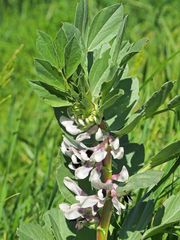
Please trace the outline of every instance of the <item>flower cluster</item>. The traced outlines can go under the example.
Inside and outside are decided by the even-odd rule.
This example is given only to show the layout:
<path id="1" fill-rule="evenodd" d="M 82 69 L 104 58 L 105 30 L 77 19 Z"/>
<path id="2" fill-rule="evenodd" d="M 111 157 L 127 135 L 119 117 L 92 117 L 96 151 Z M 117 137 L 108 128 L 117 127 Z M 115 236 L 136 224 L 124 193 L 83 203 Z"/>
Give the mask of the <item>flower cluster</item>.
<path id="1" fill-rule="evenodd" d="M 64 183 L 67 188 L 74 193 L 77 203 L 70 205 L 66 203 L 60 204 L 60 208 L 63 212 L 66 218 L 70 220 L 77 220 L 76 228 L 81 228 L 84 224 L 98 222 L 99 211 L 104 205 L 107 198 L 111 198 L 113 205 L 116 210 L 117 214 L 120 214 L 121 210 L 126 208 L 120 201 L 120 196 L 116 190 L 118 186 L 116 182 L 126 182 L 129 176 L 126 168 L 124 165 L 119 174 L 111 174 L 111 178 L 106 179 L 106 181 L 102 181 L 102 170 L 104 166 L 104 162 L 107 158 L 122 159 L 124 154 L 124 148 L 120 146 L 119 139 L 114 137 L 103 129 L 102 129 L 101 125 L 95 125 L 84 131 L 81 130 L 81 126 L 85 125 L 82 122 L 79 128 L 72 119 L 62 116 L 60 119 L 60 123 L 69 134 L 76 136 L 75 140 L 72 140 L 64 136 L 61 146 L 62 153 L 70 159 L 68 166 L 74 173 L 76 179 L 86 179 L 89 175 L 89 180 L 93 189 L 97 190 L 97 194 L 89 195 L 82 190 L 77 184 L 77 183 L 68 177 L 65 176 Z M 89 140 L 93 140 L 93 146 L 89 146 L 89 144 L 84 144 Z"/>

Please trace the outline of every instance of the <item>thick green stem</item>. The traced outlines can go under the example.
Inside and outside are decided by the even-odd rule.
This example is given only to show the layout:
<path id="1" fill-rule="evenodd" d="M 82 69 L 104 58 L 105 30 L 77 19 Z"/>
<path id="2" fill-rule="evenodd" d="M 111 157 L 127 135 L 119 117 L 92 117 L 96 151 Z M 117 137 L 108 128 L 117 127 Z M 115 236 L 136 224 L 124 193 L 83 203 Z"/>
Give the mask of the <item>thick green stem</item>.
<path id="1" fill-rule="evenodd" d="M 97 240 L 107 240 L 109 227 L 112 213 L 112 209 L 113 207 L 111 198 L 109 195 L 106 200 L 104 205 L 102 211 L 100 218 L 99 224 L 97 230 Z M 102 177 L 102 181 L 105 182 L 110 179 L 112 178 L 112 160 L 110 150 L 110 148 L 106 157 L 103 162 Z"/>

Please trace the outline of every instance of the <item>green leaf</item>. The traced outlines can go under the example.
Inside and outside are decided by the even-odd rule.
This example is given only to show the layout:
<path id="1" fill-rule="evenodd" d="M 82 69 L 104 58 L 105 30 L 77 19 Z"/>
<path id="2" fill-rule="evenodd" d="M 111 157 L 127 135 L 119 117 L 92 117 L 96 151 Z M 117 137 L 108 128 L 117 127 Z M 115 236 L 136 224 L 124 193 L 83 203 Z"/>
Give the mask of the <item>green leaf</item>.
<path id="1" fill-rule="evenodd" d="M 44 218 L 45 226 L 41 226 L 38 224 L 31 223 L 27 224 L 23 224 L 19 226 L 21 227 L 17 230 L 17 234 L 19 238 L 19 240 L 54 240 L 54 239 L 58 240 L 75 239 L 75 233 L 74 233 L 69 229 L 72 229 L 72 224 L 68 223 L 68 226 L 66 220 L 63 215 L 63 213 L 59 210 L 61 209 L 51 209 L 51 210 L 45 213 Z"/>
<path id="2" fill-rule="evenodd" d="M 51 232 L 50 232 L 46 229 L 42 228 L 39 224 L 30 223 L 28 224 L 23 224 L 19 226 L 21 227 L 17 230 L 17 234 L 19 238 L 19 240 L 50 240 L 54 240 L 54 238 Z"/>
<path id="3" fill-rule="evenodd" d="M 81 38 L 81 34 L 78 28 L 76 28 L 73 24 L 67 23 L 63 23 L 62 28 L 65 34 L 68 41 L 69 43 L 70 39 L 71 41 L 73 37 L 76 37 L 77 40 L 80 40 Z"/>
<path id="4" fill-rule="evenodd" d="M 112 131 L 117 131 L 123 128 L 126 124 L 129 118 L 129 115 L 139 98 L 139 83 L 137 78 L 128 78 L 120 80 L 120 76 L 118 75 L 114 77 L 115 82 L 112 86 L 112 84 L 109 85 L 110 82 L 105 82 L 102 87 L 102 100 L 107 99 L 110 91 L 111 91 L 111 88 L 116 89 L 121 89 L 124 91 L 124 95 L 120 98 L 117 101 L 114 105 L 113 105 L 106 111 L 104 113 L 105 118 L 111 132 Z"/>
<path id="5" fill-rule="evenodd" d="M 159 91 L 155 92 L 145 104 L 144 107 L 144 112 L 146 117 L 150 117 L 165 101 L 168 95 L 173 87 L 173 82 L 171 82 L 169 81 L 162 85 L 162 86 Z"/>
<path id="6" fill-rule="evenodd" d="M 123 238 L 121 237 L 117 239 L 119 240 L 125 239 L 132 240 L 142 240 L 142 234 L 138 231 L 132 231 L 134 232 L 127 231 L 125 234 L 127 235 L 123 236 Z"/>
<path id="7" fill-rule="evenodd" d="M 155 217 L 155 218 L 157 217 L 158 219 L 156 224 L 157 225 L 152 228 L 148 229 L 144 234 L 142 239 L 146 239 L 149 237 L 165 232 L 165 228 L 166 229 L 171 226 L 180 221 L 180 206 L 179 201 L 180 197 L 180 193 L 176 194 L 178 195 L 173 195 L 166 200 L 163 204 L 163 207 L 160 208 L 157 213 Z M 160 214 L 162 217 L 163 218 L 160 218 Z M 163 216 L 162 215 L 163 213 Z"/>
<path id="8" fill-rule="evenodd" d="M 127 123 L 124 127 L 117 131 L 113 131 L 113 133 L 120 137 L 122 137 L 122 136 L 127 134 L 133 130 L 142 118 L 143 117 L 143 113 L 141 111 L 140 113 L 136 113 L 130 116 L 130 117 L 127 122 Z"/>
<path id="9" fill-rule="evenodd" d="M 58 32 L 54 41 L 54 43 L 56 50 L 58 58 L 58 67 L 61 69 L 63 69 L 65 65 L 65 52 L 64 50 L 66 45 L 68 41 L 67 40 L 66 35 L 63 29 L 64 28 L 60 28 L 60 30 Z"/>
<path id="10" fill-rule="evenodd" d="M 121 47 L 124 34 L 126 24 L 127 20 L 127 16 L 126 15 L 120 25 L 119 31 L 117 37 L 116 36 L 114 47 L 112 51 L 112 60 L 116 65 L 118 58 L 118 57 Z"/>
<path id="11" fill-rule="evenodd" d="M 76 240 L 92 240 L 96 239 L 96 231 L 92 229 L 90 229 L 86 227 L 83 228 L 83 229 L 77 232 Z"/>
<path id="12" fill-rule="evenodd" d="M 71 204 L 75 202 L 75 198 L 73 194 L 66 188 L 63 182 L 64 178 L 68 176 L 68 177 L 73 178 L 73 174 L 70 171 L 65 165 L 65 160 L 61 152 L 60 154 L 60 165 L 57 170 L 56 173 L 56 179 L 58 184 L 59 190 L 63 197 L 64 197 L 65 201 Z"/>
<path id="13" fill-rule="evenodd" d="M 43 84 L 42 82 L 38 81 L 31 81 L 30 84 L 34 91 L 48 104 L 53 107 L 60 107 L 67 106 L 71 106 L 71 103 L 67 101 L 63 95 L 61 95 L 62 93 L 53 89 L 47 84 Z"/>
<path id="14" fill-rule="evenodd" d="M 115 4 L 115 5 L 105 8 L 98 13 L 94 18 L 91 24 L 89 32 L 88 41 L 88 51 L 92 51 L 97 48 L 104 44 L 109 42 L 118 34 L 119 24 L 123 17 L 123 9 L 122 5 L 118 4 Z"/>
<path id="15" fill-rule="evenodd" d="M 125 218 L 122 226 L 119 232 L 119 240 L 122 239 L 129 239 L 127 240 L 133 239 L 131 240 L 136 239 L 141 240 L 142 238 L 141 232 L 145 229 L 151 221 L 153 213 L 154 208 L 154 204 L 153 200 L 149 200 L 148 202 L 140 202 L 133 207 Z"/>
<path id="16" fill-rule="evenodd" d="M 57 66 L 58 63 L 57 54 L 55 50 L 53 42 L 50 36 L 44 32 L 40 31 L 39 30 L 38 35 L 37 41 L 36 43 L 37 49 L 43 59 L 49 61 L 52 65 Z"/>
<path id="17" fill-rule="evenodd" d="M 74 234 L 71 230 L 73 226 L 71 226 L 72 224 L 66 221 L 65 216 L 64 218 L 62 211 L 61 213 L 60 209 L 51 209 L 51 210 L 47 212 L 44 216 L 44 220 L 46 228 L 49 228 L 49 231 L 52 231 L 55 238 L 57 240 L 75 239 L 75 232 Z"/>
<path id="18" fill-rule="evenodd" d="M 100 112 L 102 110 L 103 112 L 106 108 L 107 109 L 113 105 L 113 104 L 117 102 L 117 100 L 123 96 L 124 94 L 124 92 L 121 88 L 118 92 L 116 91 L 112 91 L 112 93 L 109 93 L 109 98 L 104 102 L 100 108 Z"/>
<path id="19" fill-rule="evenodd" d="M 82 53 L 80 45 L 76 37 L 74 36 L 68 43 L 65 48 L 65 73 L 67 78 L 69 78 L 76 70 L 78 66 L 81 62 L 82 57 Z"/>
<path id="20" fill-rule="evenodd" d="M 125 50 L 124 55 L 123 57 L 123 55 L 120 51 L 119 56 L 119 58 L 122 60 L 120 61 L 119 59 L 120 65 L 120 66 L 125 65 L 135 54 L 139 53 L 142 49 L 147 43 L 147 39 L 145 38 L 138 40 L 137 42 L 131 45 L 130 46 L 127 52 Z M 125 45 L 127 46 L 130 44 Z"/>
<path id="21" fill-rule="evenodd" d="M 120 193 L 132 191 L 136 191 L 140 189 L 149 188 L 147 187 L 153 186 L 158 183 L 161 178 L 163 174 L 161 171 L 152 170 L 148 170 L 148 171 L 142 173 L 138 173 L 130 177 L 126 185 L 121 187 L 118 187 L 118 190 Z"/>
<path id="22" fill-rule="evenodd" d="M 180 106 L 180 95 L 178 95 L 174 97 L 168 104 L 168 108 L 170 109 L 175 108 Z"/>
<path id="23" fill-rule="evenodd" d="M 178 156 L 179 154 L 180 156 L 180 141 L 177 141 L 167 146 L 163 149 L 151 159 L 150 164 L 151 167 L 155 167 L 164 163 Z"/>
<path id="24" fill-rule="evenodd" d="M 75 26 L 78 28 L 82 35 L 82 36 L 84 40 L 87 32 L 88 22 L 88 0 L 80 0 L 80 1 L 77 5 L 76 11 L 75 22 Z"/>
<path id="25" fill-rule="evenodd" d="M 41 82 L 43 82 L 54 87 L 59 90 L 63 92 L 65 92 L 65 86 L 63 77 L 61 73 L 53 66 L 48 62 L 44 60 L 39 59 L 35 59 L 35 66 L 38 73 L 40 74 L 41 78 Z"/>
<path id="26" fill-rule="evenodd" d="M 101 58 L 98 58 L 94 63 L 92 66 L 89 76 L 89 79 L 90 89 L 93 96 L 98 96 L 101 88 L 102 83 L 108 80 L 106 77 L 109 72 L 108 64 L 109 60 L 109 50 L 108 50 L 102 54 Z"/>

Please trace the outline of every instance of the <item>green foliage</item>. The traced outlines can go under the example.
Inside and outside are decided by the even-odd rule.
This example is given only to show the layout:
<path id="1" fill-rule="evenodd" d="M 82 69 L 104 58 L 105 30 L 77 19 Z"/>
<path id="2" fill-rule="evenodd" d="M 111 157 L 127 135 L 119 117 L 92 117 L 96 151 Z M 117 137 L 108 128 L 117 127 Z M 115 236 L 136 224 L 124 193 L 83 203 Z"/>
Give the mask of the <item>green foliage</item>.
<path id="1" fill-rule="evenodd" d="M 56 209 L 51 209 L 51 210 L 47 212 L 44 216 L 44 220 L 45 224 L 42 228 L 39 224 L 32 224 L 34 223 L 26 224 L 22 224 L 19 229 L 18 228 L 17 235 L 18 235 L 20 240 L 40 240 L 38 239 L 47 240 L 53 240 L 54 238 L 57 240 L 66 240 L 67 238 L 75 236 L 75 235 L 69 228 L 63 215 Z"/>
<path id="2" fill-rule="evenodd" d="M 180 141 L 176 141 L 178 142 L 175 142 L 167 146 L 163 149 L 151 159 L 150 164 L 151 167 L 155 167 L 168 161 L 169 160 L 174 159 L 174 158 L 179 156 L 180 152 Z"/>
<path id="3" fill-rule="evenodd" d="M 54 175 L 56 162 L 56 157 L 60 139 L 56 121 L 52 120 L 53 114 L 46 105 L 42 104 L 41 100 L 31 93 L 27 80 L 36 79 L 32 57 L 36 54 L 35 48 L 36 30 L 41 29 L 47 31 L 50 35 L 59 30 L 58 38 L 54 40 L 55 50 L 58 54 L 58 59 L 51 64 L 50 69 L 64 69 L 65 65 L 64 54 L 64 48 L 71 37 L 68 30 L 70 26 L 66 24 L 61 28 L 60 22 L 73 21 L 72 13 L 77 1 L 64 1 L 26 0 L 24 1 L 0 1 L 0 20 L 1 26 L 0 33 L 1 39 L 0 46 L 1 52 L 0 69 L 4 68 L 5 64 L 16 49 L 23 43 L 24 47 L 13 64 L 14 72 L 8 69 L 7 74 L 12 76 L 7 85 L 0 87 L 0 104 L 2 99 L 0 117 L 1 121 L 0 130 L 0 166 L 1 170 L 0 177 L 0 187 L 1 191 L 0 198 L 0 236 L 4 239 L 16 239 L 16 230 L 20 222 L 38 221 L 41 227 L 42 213 L 52 206 L 57 207 L 59 202 L 63 200 L 61 193 L 57 194 Z M 134 114 L 157 89 L 166 82 L 170 80 L 177 80 L 179 76 L 178 70 L 179 64 L 178 56 L 179 40 L 179 30 L 177 22 L 179 15 L 179 1 L 175 0 L 170 3 L 162 1 L 151 1 L 147 0 L 140 2 L 128 0 L 124 9 L 130 16 L 128 20 L 128 28 L 118 26 L 118 29 L 126 29 L 126 34 L 122 37 L 136 41 L 140 37 L 148 37 L 150 43 L 141 54 L 129 63 L 131 76 L 137 73 L 140 81 L 140 102 L 133 105 L 133 101 L 138 98 L 137 90 L 127 96 L 127 92 L 123 87 L 123 80 L 118 90 L 123 89 L 125 94 L 116 99 L 116 103 L 105 109 L 107 121 L 112 131 L 123 129 L 130 116 Z M 167 103 L 172 101 L 173 105 L 162 104 L 162 109 L 167 108 L 176 110 L 176 116 L 172 111 L 168 111 L 149 119 L 145 122 L 142 120 L 137 123 L 135 128 L 129 134 L 129 140 L 145 144 L 146 154 L 145 164 L 149 162 L 154 154 L 171 142 L 176 142 L 179 138 L 179 98 L 169 99 L 179 94 L 179 81 L 177 81 L 167 98 Z M 178 183 L 177 179 L 178 171 L 174 166 L 173 160 L 158 166 L 164 173 L 165 177 L 161 184 L 151 196 L 155 196 L 156 210 L 160 207 L 162 202 L 172 194 L 176 194 L 178 190 Z M 151 236 L 155 239 L 178 239 L 178 231 L 175 222 L 175 227 L 163 228 L 163 234 Z M 48 83 L 56 90 L 60 90 L 61 85 L 60 77 L 56 78 L 44 75 L 44 70 L 39 76 L 40 81 L 47 84 L 46 80 L 53 79 Z M 117 1 L 100 0 L 102 1 L 90 1 L 90 16 L 97 11 L 96 7 L 100 8 Z M 79 8 L 84 9 L 84 13 L 76 22 L 76 26 L 81 32 L 87 27 L 86 16 L 86 6 L 80 3 Z M 78 239 L 95 238 L 93 232 L 84 230 L 80 232 Z M 131 231 L 127 229 L 129 239 L 141 238 L 142 233 L 135 230 Z M 107 98 L 112 82 L 101 85 L 106 87 L 103 104 Z M 124 104 L 129 107 L 127 112 L 120 110 Z M 142 189 L 133 198 L 142 198 Z M 116 119 L 111 119 L 112 111 L 117 112 Z M 116 231 L 120 227 L 116 225 L 113 238 L 117 239 Z M 96 54 L 97 58 L 104 52 L 103 48 L 101 52 Z M 130 158 L 136 154 L 132 151 L 128 157 Z M 84 37 L 86 44 L 88 36 L 84 33 Z M 23 104 L 22 114 L 18 114 Z M 119 45 L 123 42 L 119 36 Z M 125 26 L 125 19 L 120 23 Z M 82 63 L 86 65 L 83 55 Z M 59 41 L 64 44 L 58 46 Z M 139 158 L 132 157 L 132 161 Z M 8 101 L 3 100 L 10 96 Z M 121 30 L 118 35 L 121 36 Z"/>
<path id="4" fill-rule="evenodd" d="M 180 209 L 179 200 L 180 194 L 176 195 L 173 195 L 170 197 L 164 202 L 162 207 L 158 209 L 157 213 L 155 216 L 154 222 L 154 226 L 145 232 L 143 236 L 143 239 L 147 239 L 149 237 L 162 233 L 171 226 L 172 226 L 180 221 Z"/>
<path id="5" fill-rule="evenodd" d="M 125 186 L 120 186 L 118 190 L 122 193 L 125 192 L 138 191 L 136 190 L 147 188 L 154 185 L 158 183 L 162 176 L 162 172 L 161 171 L 149 170 L 142 173 L 138 173 L 134 175 L 131 176 L 128 181 L 126 185 L 125 183 Z"/>

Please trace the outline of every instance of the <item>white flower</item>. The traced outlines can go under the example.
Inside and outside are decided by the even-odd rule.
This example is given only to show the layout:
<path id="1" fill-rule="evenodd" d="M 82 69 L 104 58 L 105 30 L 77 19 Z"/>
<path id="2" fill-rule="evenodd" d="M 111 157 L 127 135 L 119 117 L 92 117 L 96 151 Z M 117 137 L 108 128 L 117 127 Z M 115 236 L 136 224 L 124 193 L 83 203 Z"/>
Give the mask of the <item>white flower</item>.
<path id="1" fill-rule="evenodd" d="M 122 159 L 124 155 L 124 148 L 122 147 L 120 147 L 119 138 L 115 138 L 115 139 L 114 141 L 110 141 L 111 151 L 111 153 L 114 159 Z"/>
<path id="2" fill-rule="evenodd" d="M 59 208 L 63 211 L 64 215 L 67 218 L 65 219 L 72 220 L 76 219 L 82 216 L 82 214 L 80 212 L 80 204 L 76 203 L 77 204 L 70 205 L 66 203 L 63 203 L 59 205 Z"/>
<path id="3" fill-rule="evenodd" d="M 92 220 L 97 213 L 98 208 L 99 208 L 103 207 L 105 199 L 106 198 L 99 197 L 99 195 L 93 195 L 87 196 L 87 194 L 78 186 L 76 182 L 75 182 L 71 179 L 69 177 L 65 177 L 64 179 L 64 183 L 66 187 L 76 195 L 75 197 L 76 199 L 79 203 L 76 203 L 72 205 L 66 204 L 68 203 L 63 203 L 59 205 L 60 209 L 62 210 L 64 214 L 67 219 L 72 220 L 77 219 L 81 217 L 83 219 Z"/>
<path id="4" fill-rule="evenodd" d="M 100 178 L 101 176 L 100 172 L 96 169 L 93 169 L 90 176 L 91 185 L 96 189 L 104 190 L 111 194 L 112 200 L 112 202 L 114 207 L 117 211 L 118 215 L 119 213 L 120 215 L 121 209 L 125 209 L 125 206 L 117 199 L 119 198 L 118 194 L 116 190 L 118 186 L 118 185 L 112 182 L 113 179 L 114 180 L 121 182 L 124 182 L 128 180 L 129 175 L 127 170 L 125 166 L 124 165 L 120 173 L 118 174 L 113 175 L 111 180 L 109 180 L 105 183 L 102 182 Z M 99 197 L 100 198 L 102 197 L 102 193 Z"/>
<path id="5" fill-rule="evenodd" d="M 60 123 L 65 127 L 66 131 L 70 133 L 72 135 L 76 135 L 81 133 L 82 131 L 78 128 L 79 127 L 75 125 L 73 120 L 68 118 L 64 116 L 61 116 L 60 119 Z"/>
<path id="6" fill-rule="evenodd" d="M 129 176 L 129 174 L 126 167 L 124 165 L 120 173 L 118 174 L 114 174 L 112 175 L 112 179 L 115 180 L 119 182 L 126 182 L 128 180 Z"/>
<path id="7" fill-rule="evenodd" d="M 97 132 L 98 128 L 98 126 L 96 125 L 92 127 L 85 132 L 84 132 L 80 134 L 76 137 L 76 141 L 81 142 L 83 141 L 91 138 L 91 135 L 95 134 Z"/>

